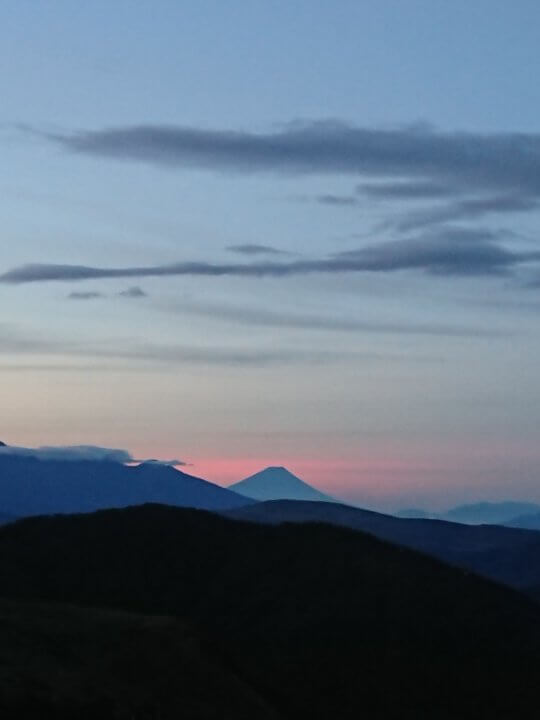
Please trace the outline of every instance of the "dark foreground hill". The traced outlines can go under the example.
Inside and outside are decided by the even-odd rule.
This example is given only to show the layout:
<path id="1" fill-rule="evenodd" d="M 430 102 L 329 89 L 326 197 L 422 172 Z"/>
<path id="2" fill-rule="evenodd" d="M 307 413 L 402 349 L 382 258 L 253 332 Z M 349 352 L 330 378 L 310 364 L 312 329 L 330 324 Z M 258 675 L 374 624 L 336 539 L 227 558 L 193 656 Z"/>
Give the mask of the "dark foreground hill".
<path id="1" fill-rule="evenodd" d="M 229 669 L 207 655 L 189 627 L 175 618 L 139 615 L 61 605 L 16 602 L 0 600 L 0 717 L 6 720 L 14 718 L 32 718 L 42 720 L 79 720 L 103 718 L 175 718 L 186 717 L 207 720 L 216 717 L 216 707 L 220 707 L 225 717 L 272 719 L 277 716 Z"/>
<path id="2" fill-rule="evenodd" d="M 124 507 L 150 502 L 212 510 L 221 510 L 249 504 L 249 500 L 226 489 L 168 466 L 151 463 L 129 466 L 120 463 L 103 461 L 41 460 L 34 457 L 7 455 L 0 455 L 0 510 L 4 513 L 21 517 L 40 514 L 86 512 L 113 507 Z"/>
<path id="3" fill-rule="evenodd" d="M 203 512 L 159 506 L 148 506 L 84 515 L 26 519 L 0 528 L 0 588 L 12 598 L 40 599 L 177 617 L 195 632 L 212 667 L 224 667 L 223 684 L 232 676 L 282 718 L 364 718 L 383 720 L 412 717 L 425 720 L 503 719 L 535 716 L 537 707 L 537 681 L 540 674 L 540 618 L 537 606 L 523 596 L 422 555 L 387 544 L 362 533 L 322 524 L 261 525 L 244 523 Z M 164 667 L 179 682 L 177 698 L 181 698 L 189 670 L 165 642 L 163 658 L 156 658 L 156 670 L 142 670 L 136 682 L 159 703 L 162 692 L 175 692 L 155 685 Z M 201 692 L 201 702 L 214 702 L 215 718 L 235 717 L 210 683 Z M 120 666 L 127 660 L 137 632 L 117 633 L 113 642 Z M 11 687 L 4 666 L 0 671 L 0 697 L 6 698 Z M 101 697 L 98 687 L 75 695 L 83 701 Z M 75 624 L 65 631 L 76 639 L 89 634 Z M 133 717 L 176 717 L 168 714 L 133 714 Z M 41 645 L 40 629 L 27 642 Z M 20 683 L 32 685 L 32 679 L 22 674 Z M 189 703 L 200 687 L 194 681 Z M 11 653 L 4 654 L 9 672 Z M 200 717 L 187 710 L 183 717 Z M 161 653 L 158 641 L 152 653 Z"/>
<path id="4" fill-rule="evenodd" d="M 486 577 L 522 590 L 540 585 L 540 533 L 521 529 L 488 525 L 468 525 L 428 519 L 405 519 L 333 503 L 282 501 L 260 503 L 228 512 L 229 517 L 256 522 L 273 524 L 285 522 L 303 523 L 310 522 L 325 522 L 370 533 L 379 538 L 432 555 L 450 564 L 470 570 Z"/>

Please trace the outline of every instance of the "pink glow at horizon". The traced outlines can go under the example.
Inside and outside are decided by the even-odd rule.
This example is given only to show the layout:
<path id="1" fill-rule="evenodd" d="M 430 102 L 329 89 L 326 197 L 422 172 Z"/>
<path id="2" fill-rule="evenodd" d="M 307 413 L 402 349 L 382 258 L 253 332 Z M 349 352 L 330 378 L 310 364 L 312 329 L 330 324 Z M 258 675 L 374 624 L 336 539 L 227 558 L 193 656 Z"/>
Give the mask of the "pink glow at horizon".
<path id="1" fill-rule="evenodd" d="M 396 480 L 406 477 L 411 478 L 425 475 L 431 467 L 419 463 L 398 459 L 389 459 L 374 457 L 357 461 L 338 459 L 316 460 L 299 457 L 249 457 L 223 457 L 195 458 L 190 465 L 178 468 L 184 471 L 206 479 L 226 487 L 267 467 L 278 465 L 283 466 L 306 482 L 326 493 L 344 497 L 368 497 L 389 495 L 396 490 Z"/>
<path id="2" fill-rule="evenodd" d="M 514 447 L 485 443 L 475 447 L 450 448 L 416 452 L 410 447 L 408 453 L 397 453 L 393 456 L 383 453 L 374 453 L 370 456 L 320 459 L 289 455 L 279 456 L 221 456 L 193 457 L 188 465 L 178 469 L 226 487 L 269 466 L 283 466 L 306 482 L 331 496 L 368 507 L 384 509 L 412 506 L 427 507 L 434 510 L 441 510 L 462 502 L 474 502 L 482 499 L 505 500 L 512 496 L 508 484 L 508 479 L 518 466 L 523 474 L 524 469 L 530 477 L 518 499 L 540 501 L 534 468 L 538 462 L 538 453 L 525 453 L 519 443 Z"/>

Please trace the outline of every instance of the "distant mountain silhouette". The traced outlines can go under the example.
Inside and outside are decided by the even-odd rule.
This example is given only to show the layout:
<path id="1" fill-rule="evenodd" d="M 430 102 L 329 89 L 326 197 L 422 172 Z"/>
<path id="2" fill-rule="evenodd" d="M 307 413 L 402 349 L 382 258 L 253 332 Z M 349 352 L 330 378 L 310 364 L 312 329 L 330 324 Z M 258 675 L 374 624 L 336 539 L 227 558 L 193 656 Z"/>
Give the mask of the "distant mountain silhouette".
<path id="1" fill-rule="evenodd" d="M 470 524 L 502 524 L 518 516 L 540 512 L 540 506 L 532 503 L 507 501 L 505 502 L 483 502 L 458 506 L 442 514 L 437 515 L 439 518 L 455 522 L 460 522 Z"/>
<path id="2" fill-rule="evenodd" d="M 399 511 L 394 514 L 399 517 L 414 518 L 425 518 L 438 519 L 467 524 L 507 524 L 516 517 L 533 514 L 540 513 L 540 506 L 533 503 L 523 502 L 507 501 L 503 502 L 483 502 L 460 505 L 441 513 L 436 513 L 414 508 Z"/>
<path id="3" fill-rule="evenodd" d="M 283 499 L 329 502 L 333 503 L 334 499 L 310 486 L 285 468 L 280 466 L 271 466 L 239 482 L 229 486 L 229 489 L 246 497 L 261 501 Z"/>
<path id="4" fill-rule="evenodd" d="M 150 502 L 166 503 L 175 506 L 191 507 L 212 510 L 221 510 L 238 507 L 248 504 L 249 500 L 231 491 L 170 467 L 152 463 L 129 466 L 106 461 L 71 461 L 41 460 L 31 457 L 0 455 L 0 505 L 3 513 L 19 517 L 41 514 L 87 512 L 104 508 L 123 507 Z"/>
<path id="5" fill-rule="evenodd" d="M 533 718 L 538 707 L 537 680 L 540 675 L 540 608 L 526 597 L 423 555 L 380 541 L 366 534 L 319 523 L 274 526 L 234 521 L 211 513 L 160 506 L 148 506 L 84 515 L 24 519 L 0 529 L 0 589 L 13 599 L 69 603 L 89 607 L 113 607 L 131 613 L 115 620 L 92 610 L 68 613 L 64 627 L 61 609 L 25 608 L 13 622 L 0 619 L 5 657 L 1 657 L 0 700 L 5 702 L 17 694 L 21 704 L 36 698 L 34 717 L 45 717 L 39 710 L 40 695 L 47 704 L 69 696 L 77 711 L 71 717 L 84 718 L 243 719 L 273 716 L 277 719 L 398 720 L 404 718 L 450 720 Z M 185 692 L 186 709 L 177 713 Z M 132 612 L 149 614 L 146 622 Z M 16 702 L 11 717 L 20 717 Z M 257 704 L 266 706 L 266 713 L 257 711 Z M 205 665 L 210 677 L 204 683 Z"/>
<path id="6" fill-rule="evenodd" d="M 486 525 L 476 526 L 429 519 L 405 519 L 334 503 L 324 503 L 289 501 L 270 501 L 227 512 L 227 516 L 255 522 L 276 524 L 286 522 L 302 523 L 322 522 L 364 531 L 384 540 L 429 554 L 455 566 L 467 569 L 494 580 L 524 590 L 540 584 L 540 533 L 507 527 Z"/>
<path id="7" fill-rule="evenodd" d="M 6 524 L 6 523 L 14 521 L 16 519 L 14 516 L 5 514 L 6 513 L 0 513 L 0 525 Z"/>
<path id="8" fill-rule="evenodd" d="M 405 508 L 393 514 L 401 518 L 415 519 L 419 519 L 434 518 L 433 514 L 429 512 L 422 509 L 416 508 Z"/>
<path id="9" fill-rule="evenodd" d="M 5 443 L 1 441 L 0 442 L 0 447 L 7 447 L 6 443 Z"/>
<path id="10" fill-rule="evenodd" d="M 509 527 L 526 529 L 540 531 L 540 513 L 535 513 L 533 514 L 527 514 L 516 517 L 509 521 L 504 523 L 505 526 Z"/>

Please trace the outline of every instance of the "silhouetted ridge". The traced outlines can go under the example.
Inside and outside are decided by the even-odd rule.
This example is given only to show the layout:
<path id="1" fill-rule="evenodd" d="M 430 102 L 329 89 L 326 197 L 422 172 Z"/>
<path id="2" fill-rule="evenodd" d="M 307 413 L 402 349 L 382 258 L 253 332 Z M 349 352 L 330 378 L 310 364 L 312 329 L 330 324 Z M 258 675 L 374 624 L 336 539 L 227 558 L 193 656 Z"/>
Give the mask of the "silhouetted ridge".
<path id="1" fill-rule="evenodd" d="M 326 503 L 282 500 L 263 502 L 226 512 L 229 517 L 255 522 L 276 524 L 286 522 L 304 523 L 313 522 L 323 522 L 367 532 L 379 538 L 429 554 L 453 565 L 471 570 L 486 577 L 524 590 L 540 584 L 540 533 L 521 529 L 491 525 L 469 525 L 431 519 L 406 519 L 335 503 Z"/>
<path id="2" fill-rule="evenodd" d="M 115 507 L 123 507 L 151 502 L 213 510 L 222 510 L 243 506 L 251 502 L 234 492 L 168 466 L 155 463 L 146 463 L 136 466 L 126 466 L 117 462 L 85 460 L 76 461 L 42 460 L 32 457 L 0 454 L 0 506 L 3 512 L 20 517 L 41 514 L 84 512 Z"/>

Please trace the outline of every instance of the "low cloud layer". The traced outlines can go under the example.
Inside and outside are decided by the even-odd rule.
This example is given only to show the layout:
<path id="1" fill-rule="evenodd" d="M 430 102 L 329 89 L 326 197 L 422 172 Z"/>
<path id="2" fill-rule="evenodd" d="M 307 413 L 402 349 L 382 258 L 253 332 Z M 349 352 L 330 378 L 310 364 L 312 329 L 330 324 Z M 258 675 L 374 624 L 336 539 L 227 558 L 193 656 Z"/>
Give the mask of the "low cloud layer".
<path id="1" fill-rule="evenodd" d="M 134 461 L 131 455 L 127 450 L 106 448 L 89 445 L 83 445 L 79 446 L 44 446 L 36 448 L 30 448 L 14 446 L 0 446 L 0 457 L 3 455 L 11 455 L 29 457 L 34 457 L 40 460 L 71 461 L 99 461 L 119 463 L 123 464 Z"/>
<path id="2" fill-rule="evenodd" d="M 148 463 L 171 466 L 185 466 L 189 463 L 177 459 L 165 460 L 145 459 L 141 460 L 135 459 L 127 450 L 89 445 L 67 446 L 43 446 L 35 448 L 31 448 L 16 446 L 0 445 L 0 457 L 5 456 L 31 457 L 43 461 L 52 461 L 73 462 L 77 461 L 110 462 L 122 464 L 131 463 Z"/>

